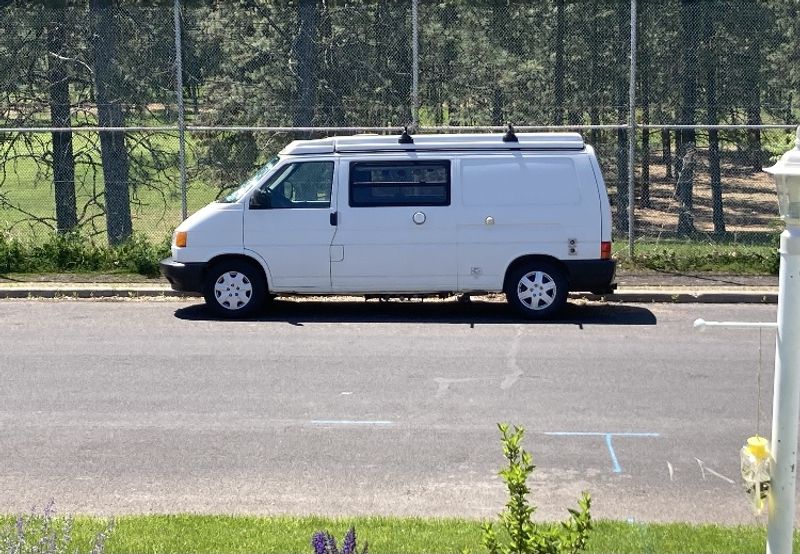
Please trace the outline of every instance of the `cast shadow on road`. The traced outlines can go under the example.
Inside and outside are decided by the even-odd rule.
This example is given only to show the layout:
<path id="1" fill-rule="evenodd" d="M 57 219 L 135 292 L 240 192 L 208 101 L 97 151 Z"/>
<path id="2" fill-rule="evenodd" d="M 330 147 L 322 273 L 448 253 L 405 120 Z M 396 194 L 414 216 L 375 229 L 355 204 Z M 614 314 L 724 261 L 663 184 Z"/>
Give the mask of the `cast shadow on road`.
<path id="1" fill-rule="evenodd" d="M 284 322 L 294 325 L 306 323 L 423 323 L 446 324 L 517 324 L 522 323 L 535 325 L 570 324 L 579 326 L 588 325 L 656 325 L 656 316 L 648 309 L 631 305 L 569 302 L 559 317 L 543 322 L 531 322 L 517 317 L 511 308 L 503 302 L 494 302 L 475 300 L 469 303 L 447 302 L 392 301 L 386 302 L 357 300 L 343 301 L 320 301 L 280 299 L 270 302 L 263 312 L 248 321 Z M 203 303 L 175 310 L 175 316 L 182 320 L 229 321 L 216 316 Z"/>

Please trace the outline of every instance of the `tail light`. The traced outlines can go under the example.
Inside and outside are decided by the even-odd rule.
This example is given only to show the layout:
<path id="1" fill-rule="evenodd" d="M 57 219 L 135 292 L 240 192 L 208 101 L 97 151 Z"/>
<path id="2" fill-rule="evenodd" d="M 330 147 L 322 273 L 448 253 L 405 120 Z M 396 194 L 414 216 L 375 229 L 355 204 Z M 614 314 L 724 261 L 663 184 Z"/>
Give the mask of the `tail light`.
<path id="1" fill-rule="evenodd" d="M 609 241 L 602 241 L 601 244 L 601 259 L 611 259 L 611 249 L 612 243 Z"/>

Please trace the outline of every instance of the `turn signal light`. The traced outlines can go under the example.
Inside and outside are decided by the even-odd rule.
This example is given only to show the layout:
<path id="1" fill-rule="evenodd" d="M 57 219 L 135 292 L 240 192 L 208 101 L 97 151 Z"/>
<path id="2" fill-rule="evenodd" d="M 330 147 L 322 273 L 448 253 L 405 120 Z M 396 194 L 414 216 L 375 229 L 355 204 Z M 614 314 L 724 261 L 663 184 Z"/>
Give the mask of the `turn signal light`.
<path id="1" fill-rule="evenodd" d="M 176 247 L 186 247 L 187 243 L 187 231 L 180 231 L 175 233 L 175 238 L 174 243 Z"/>
<path id="2" fill-rule="evenodd" d="M 601 259 L 610 259 L 611 257 L 611 248 L 612 244 L 611 242 L 607 242 L 603 241 L 605 242 L 601 242 Z"/>

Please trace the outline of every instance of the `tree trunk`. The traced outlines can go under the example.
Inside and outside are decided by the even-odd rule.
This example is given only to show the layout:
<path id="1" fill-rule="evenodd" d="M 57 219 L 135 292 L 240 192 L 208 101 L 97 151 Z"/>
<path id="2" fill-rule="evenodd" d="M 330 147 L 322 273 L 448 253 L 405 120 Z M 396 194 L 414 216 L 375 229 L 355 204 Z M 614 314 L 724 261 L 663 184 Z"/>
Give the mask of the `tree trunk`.
<path id="1" fill-rule="evenodd" d="M 66 0 L 52 0 L 48 3 L 49 13 L 47 32 L 48 48 L 47 61 L 51 123 L 53 127 L 67 128 L 71 127 L 70 109 L 69 78 L 64 61 L 56 57 L 62 55 L 66 44 Z M 75 165 L 71 131 L 52 132 L 52 148 L 54 191 L 57 227 L 57 233 L 63 233 L 74 230 L 78 223 L 76 203 L 75 180 Z"/>
<path id="2" fill-rule="evenodd" d="M 318 13 L 316 0 L 298 0 L 297 9 L 297 16 L 299 25 L 297 37 L 293 46 L 293 60 L 296 65 L 296 81 L 298 96 L 294 117 L 294 125 L 298 127 L 307 127 L 312 125 L 315 111 L 315 97 L 317 86 L 317 59 L 314 39 L 317 35 Z M 304 136 L 310 136 L 310 133 L 303 133 Z"/>
<path id="3" fill-rule="evenodd" d="M 694 171 L 696 160 L 696 151 L 693 143 L 685 143 L 684 154 L 681 166 L 681 170 L 678 176 L 676 188 L 677 192 L 676 196 L 679 204 L 677 231 L 678 236 L 689 236 L 695 232 L 693 217 L 693 196 L 692 191 L 693 185 Z"/>
<path id="4" fill-rule="evenodd" d="M 93 27 L 92 38 L 93 65 L 98 115 L 98 122 L 101 127 L 124 127 L 124 118 L 120 101 L 122 90 L 122 77 L 120 73 L 120 65 L 116 59 L 117 43 L 117 32 L 114 15 L 116 10 L 112 0 L 90 0 L 91 22 Z M 104 131 L 100 133 L 101 155 L 105 187 L 105 196 L 108 239 L 110 244 L 117 245 L 123 242 L 131 236 L 132 230 L 128 176 L 128 158 L 125 143 L 125 133 L 117 131 Z"/>
<path id="5" fill-rule="evenodd" d="M 563 121 L 564 107 L 565 103 L 564 98 L 564 88 L 565 72 L 564 68 L 565 34 L 565 0 L 556 0 L 556 14 L 555 47 L 554 82 L 554 113 L 553 117 L 554 125 L 562 125 Z"/>
<path id="6" fill-rule="evenodd" d="M 668 179 L 673 179 L 672 163 L 671 140 L 671 134 L 669 129 L 661 129 L 662 151 L 662 161 L 665 166 L 666 175 L 664 176 Z"/>
<path id="7" fill-rule="evenodd" d="M 617 129 L 617 148 L 616 152 L 617 180 L 616 225 L 619 232 L 628 232 L 629 228 L 628 211 L 629 200 L 628 187 L 628 134 L 627 129 Z M 628 4 L 621 2 L 617 2 L 617 11 L 618 35 L 616 57 L 619 68 L 624 67 L 628 58 L 626 37 L 629 37 L 629 21 Z M 620 70 L 616 79 L 616 96 L 618 123 L 627 121 L 628 87 L 627 75 Z"/>
<path id="8" fill-rule="evenodd" d="M 716 89 L 716 70 L 717 60 L 715 48 L 713 21 L 710 10 L 706 9 L 703 13 L 705 65 L 706 69 L 706 86 L 707 124 L 714 125 L 719 124 L 718 109 L 718 103 Z M 712 216 L 715 234 L 724 234 L 726 230 L 723 207 L 718 130 L 709 129 L 709 170 L 711 182 L 712 208 Z"/>
<path id="9" fill-rule="evenodd" d="M 599 70 L 600 60 L 602 54 L 600 48 L 590 48 L 589 91 L 598 91 L 598 83 L 602 83 L 602 77 Z M 601 130 L 593 128 L 590 132 L 590 140 L 599 158 L 602 155 Z M 589 32 L 590 35 L 588 43 L 594 45 L 598 44 L 599 38 L 597 17 L 593 17 L 590 21 Z M 600 125 L 600 115 L 597 101 L 590 102 L 589 113 L 590 125 Z M 594 10 L 599 10 L 599 5 L 593 1 L 589 7 Z"/>
<path id="10" fill-rule="evenodd" d="M 698 0 L 681 0 L 682 45 L 682 66 L 683 76 L 681 118 L 681 124 L 692 126 L 695 122 L 696 95 L 697 81 L 696 74 L 697 68 L 699 39 L 698 32 Z M 679 155 L 681 166 L 677 171 L 679 178 L 676 188 L 676 195 L 681 208 L 679 214 L 677 232 L 681 235 L 687 235 L 694 232 L 693 213 L 693 167 L 684 169 L 682 166 L 684 159 L 694 161 L 694 156 L 685 156 L 689 151 L 694 149 L 695 137 L 695 130 L 690 128 L 680 130 L 679 135 Z"/>
<path id="11" fill-rule="evenodd" d="M 641 74 L 641 99 L 642 121 L 647 126 L 650 122 L 650 72 L 649 51 L 648 46 L 646 41 L 640 41 L 639 55 Z M 648 208 L 651 206 L 650 195 L 650 170 L 649 166 L 650 154 L 650 129 L 642 129 L 641 182 L 640 200 L 639 205 L 644 208 Z M 639 36 L 645 36 L 644 30 L 646 31 L 644 18 L 645 10 L 641 10 L 640 17 L 638 18 L 640 29 Z"/>
<path id="12" fill-rule="evenodd" d="M 502 89 L 499 87 L 495 87 L 493 92 L 492 103 L 492 125 L 498 126 L 504 124 L 504 98 Z"/>
<path id="13" fill-rule="evenodd" d="M 751 35 L 750 47 L 743 49 L 747 56 L 746 63 L 746 88 L 748 101 L 746 108 L 748 125 L 762 125 L 761 110 L 761 87 L 762 81 L 761 68 L 764 63 L 761 52 L 762 33 L 755 30 Z M 747 150 L 750 163 L 754 171 L 763 171 L 761 140 L 761 129 L 752 129 L 747 131 Z M 759 22 L 763 20 L 760 10 L 764 9 L 756 2 L 745 4 L 744 12 L 749 21 L 755 21 Z"/>
<path id="14" fill-rule="evenodd" d="M 763 170 L 761 139 L 761 129 L 749 129 L 747 134 L 748 140 L 748 146 L 747 148 L 750 162 L 754 171 L 758 172 Z M 751 91 L 751 98 L 747 110 L 747 125 L 762 125 L 761 110 L 761 94 L 757 84 Z M 758 72 L 757 68 L 752 71 Z"/>

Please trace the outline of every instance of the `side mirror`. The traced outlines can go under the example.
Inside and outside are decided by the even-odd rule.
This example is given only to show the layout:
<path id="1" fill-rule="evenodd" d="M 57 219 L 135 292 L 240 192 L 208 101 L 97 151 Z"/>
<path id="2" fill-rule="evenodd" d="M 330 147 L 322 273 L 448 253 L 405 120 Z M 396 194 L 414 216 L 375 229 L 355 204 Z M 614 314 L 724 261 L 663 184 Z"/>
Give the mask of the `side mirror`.
<path id="1" fill-rule="evenodd" d="M 265 189 L 257 189 L 251 197 L 250 200 L 249 207 L 252 209 L 270 209 L 272 204 L 269 190 Z"/>

